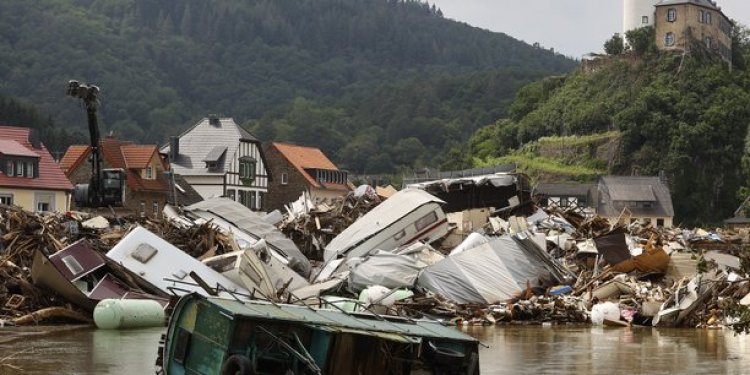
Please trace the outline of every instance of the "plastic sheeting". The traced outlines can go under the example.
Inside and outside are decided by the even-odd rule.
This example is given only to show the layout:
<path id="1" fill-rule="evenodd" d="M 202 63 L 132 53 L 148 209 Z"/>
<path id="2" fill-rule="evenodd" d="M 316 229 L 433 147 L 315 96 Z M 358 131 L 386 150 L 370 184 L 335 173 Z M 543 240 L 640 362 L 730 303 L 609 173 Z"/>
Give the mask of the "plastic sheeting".
<path id="1" fill-rule="evenodd" d="M 379 251 L 365 258 L 353 258 L 346 263 L 350 269 L 348 284 L 349 288 L 354 291 L 360 291 L 374 285 L 379 285 L 389 288 L 412 288 L 415 284 L 420 270 L 440 261 L 443 257 L 426 245 L 418 244 L 397 252 Z"/>
<path id="2" fill-rule="evenodd" d="M 454 256 L 459 254 L 467 250 L 488 242 L 490 240 L 482 234 L 476 232 L 472 232 L 468 237 L 450 252 L 449 256 Z"/>
<path id="3" fill-rule="evenodd" d="M 454 256 L 449 257 L 438 263 L 423 270 L 418 279 L 418 285 L 460 304 L 493 304 L 505 301 L 515 296 L 526 288 L 527 282 L 532 286 L 539 286 L 539 276 L 547 273 L 544 269 L 536 265 L 517 242 L 510 236 L 506 235 L 492 239 L 488 242 Z"/>

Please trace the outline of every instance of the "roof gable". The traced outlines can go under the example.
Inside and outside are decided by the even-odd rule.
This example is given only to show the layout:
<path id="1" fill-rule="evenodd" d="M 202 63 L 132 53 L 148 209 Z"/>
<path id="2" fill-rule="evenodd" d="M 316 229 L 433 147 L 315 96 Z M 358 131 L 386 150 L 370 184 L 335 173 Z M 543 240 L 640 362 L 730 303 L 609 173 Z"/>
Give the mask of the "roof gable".
<path id="1" fill-rule="evenodd" d="M 601 216 L 614 217 L 620 214 L 622 202 L 649 202 L 652 207 L 627 206 L 634 216 L 648 215 L 652 216 L 673 217 L 674 211 L 670 192 L 668 186 L 657 176 L 606 176 L 599 179 L 598 187 L 599 199 L 597 203 L 597 211 Z"/>
<path id="2" fill-rule="evenodd" d="M 151 162 L 155 155 L 157 155 L 157 147 L 154 145 L 141 145 L 127 144 L 120 147 L 126 169 L 145 169 Z"/>
<path id="3" fill-rule="evenodd" d="M 239 125 L 231 118 L 222 118 L 213 123 L 208 118 L 204 118 L 179 136 L 179 154 L 171 163 L 175 173 L 186 175 L 207 174 L 222 174 L 230 169 L 231 164 L 237 154 L 241 142 L 259 142 L 255 137 Z M 222 146 L 226 148 L 223 166 L 210 171 L 205 164 L 205 160 L 216 150 L 220 150 Z M 167 144 L 160 148 L 161 153 L 169 153 L 171 147 Z"/>
<path id="4" fill-rule="evenodd" d="M 40 143 L 40 147 L 35 149 L 31 144 L 29 140 L 31 129 L 27 128 L 6 126 L 0 126 L 0 139 L 8 141 L 15 141 L 19 146 L 24 148 L 28 154 L 34 153 L 39 158 L 38 177 L 34 178 L 11 177 L 0 172 L 0 186 L 8 187 L 32 189 L 68 190 L 72 190 L 73 186 L 49 152 L 44 144 Z"/>
<path id="5" fill-rule="evenodd" d="M 302 174 L 311 185 L 317 187 L 321 187 L 320 183 L 305 170 L 307 169 L 315 169 L 338 170 L 338 167 L 328 159 L 326 155 L 318 148 L 303 146 L 275 142 L 271 144 L 298 172 Z"/>
<path id="6" fill-rule="evenodd" d="M 86 156 L 90 153 L 92 147 L 85 145 L 70 145 L 59 163 L 60 167 L 63 171 L 68 177 L 86 160 Z"/>

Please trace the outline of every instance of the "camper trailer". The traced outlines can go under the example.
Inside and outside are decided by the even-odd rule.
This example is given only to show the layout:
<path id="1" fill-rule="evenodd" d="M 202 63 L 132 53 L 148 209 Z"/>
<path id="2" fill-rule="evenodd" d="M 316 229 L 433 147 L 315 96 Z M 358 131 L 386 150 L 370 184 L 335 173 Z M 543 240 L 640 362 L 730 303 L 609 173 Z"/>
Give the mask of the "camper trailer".
<path id="1" fill-rule="evenodd" d="M 216 294 L 224 298 L 235 298 L 239 295 L 247 295 L 249 291 L 205 265 L 198 260 L 144 228 L 139 226 L 134 229 L 107 253 L 107 257 L 117 262 L 130 271 L 138 275 L 159 290 L 170 295 L 182 296 L 188 293 L 194 292 L 204 295 Z M 213 289 L 222 289 L 209 293 L 200 283 Z"/>
<path id="2" fill-rule="evenodd" d="M 419 241 L 429 243 L 439 239 L 446 235 L 448 231 L 448 224 L 445 214 L 440 206 L 445 202 L 422 190 L 416 189 L 406 189 L 396 193 L 355 222 L 331 241 L 325 248 L 324 257 L 327 263 L 341 256 L 348 258 L 362 256 L 375 249 L 386 250 L 392 250 L 404 245 Z"/>

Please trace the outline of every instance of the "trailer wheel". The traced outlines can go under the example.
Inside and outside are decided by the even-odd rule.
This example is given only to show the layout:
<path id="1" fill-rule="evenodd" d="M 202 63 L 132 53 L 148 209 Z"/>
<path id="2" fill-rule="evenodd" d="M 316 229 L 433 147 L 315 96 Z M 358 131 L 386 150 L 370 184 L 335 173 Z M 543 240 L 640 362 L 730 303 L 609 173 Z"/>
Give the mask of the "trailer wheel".
<path id="1" fill-rule="evenodd" d="M 255 375 L 255 372 L 253 368 L 252 363 L 246 356 L 239 354 L 234 354 L 227 358 L 222 365 L 221 374 L 224 375 Z"/>

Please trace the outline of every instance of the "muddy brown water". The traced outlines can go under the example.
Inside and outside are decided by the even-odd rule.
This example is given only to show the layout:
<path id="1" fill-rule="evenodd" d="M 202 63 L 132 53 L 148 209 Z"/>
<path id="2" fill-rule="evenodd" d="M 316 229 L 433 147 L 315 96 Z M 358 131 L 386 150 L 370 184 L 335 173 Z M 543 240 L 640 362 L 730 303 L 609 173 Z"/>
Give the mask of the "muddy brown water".
<path id="1" fill-rule="evenodd" d="M 490 347 L 480 349 L 481 374 L 485 375 L 506 374 L 629 374 L 750 374 L 750 336 L 735 336 L 729 330 L 667 329 L 635 328 L 631 329 L 572 326 L 515 326 L 511 327 L 466 327 L 461 330 L 476 337 Z M 0 328 L 0 374 L 153 374 L 153 366 L 162 329 L 150 329 L 109 331 L 87 328 L 67 330 L 39 335 L 36 331 L 22 332 Z"/>

